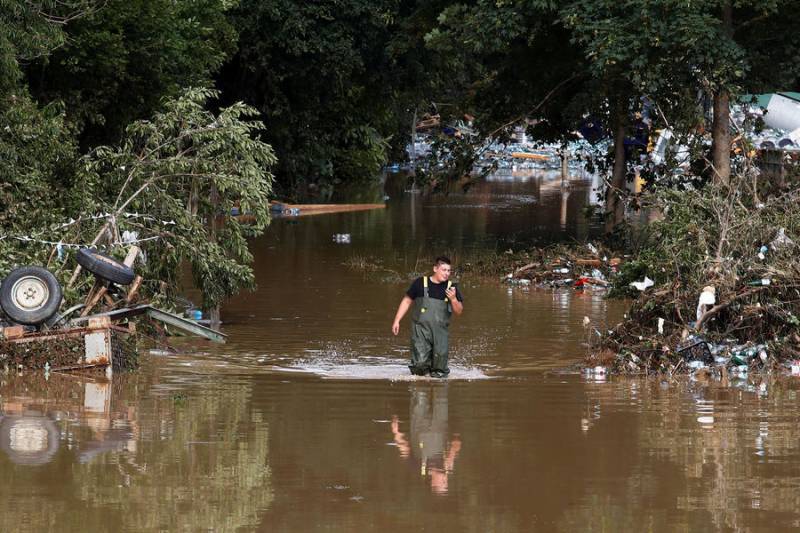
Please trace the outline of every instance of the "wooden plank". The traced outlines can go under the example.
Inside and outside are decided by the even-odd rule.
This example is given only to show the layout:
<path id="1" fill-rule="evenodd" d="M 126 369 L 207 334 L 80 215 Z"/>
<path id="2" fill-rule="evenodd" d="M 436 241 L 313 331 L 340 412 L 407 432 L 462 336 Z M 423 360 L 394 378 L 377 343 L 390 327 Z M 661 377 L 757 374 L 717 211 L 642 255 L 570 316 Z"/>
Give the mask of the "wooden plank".
<path id="1" fill-rule="evenodd" d="M 86 301 L 86 305 L 82 311 L 80 316 L 87 316 L 91 311 L 103 297 L 107 293 L 108 287 L 104 285 L 99 288 L 94 293 L 90 291 L 89 295 Z"/>
<path id="2" fill-rule="evenodd" d="M 546 155 L 526 152 L 512 152 L 512 158 L 527 159 L 538 160 L 549 160 L 550 156 Z"/>
<path id="3" fill-rule="evenodd" d="M 11 326 L 3 328 L 3 335 L 6 340 L 20 339 L 24 335 L 25 331 L 23 326 L 19 325 L 17 326 Z"/>
<path id="4" fill-rule="evenodd" d="M 304 216 L 320 214 L 363 211 L 368 210 L 385 209 L 387 204 L 381 203 L 338 204 L 292 204 L 277 202 L 272 202 L 272 205 L 281 205 L 285 210 L 296 209 L 299 211 L 297 215 L 288 215 L 291 216 Z M 280 216 L 286 216 L 279 212 L 273 212 L 273 215 Z"/>
<path id="5" fill-rule="evenodd" d="M 125 300 L 127 304 L 129 304 L 137 299 L 139 289 L 143 280 L 142 276 L 137 275 L 132 283 L 129 287 Z"/>
<path id="6" fill-rule="evenodd" d="M 296 208 L 301 210 L 320 212 L 318 211 L 333 212 L 355 211 L 362 210 L 382 209 L 387 206 L 383 203 L 377 203 L 373 204 L 287 204 L 287 207 L 292 208 Z"/>

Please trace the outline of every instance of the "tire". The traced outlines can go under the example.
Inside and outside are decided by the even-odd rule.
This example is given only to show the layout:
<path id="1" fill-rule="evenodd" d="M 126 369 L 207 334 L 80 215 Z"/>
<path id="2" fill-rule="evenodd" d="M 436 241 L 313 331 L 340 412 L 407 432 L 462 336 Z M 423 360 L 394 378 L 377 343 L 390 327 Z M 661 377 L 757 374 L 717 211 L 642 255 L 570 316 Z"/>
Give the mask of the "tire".
<path id="1" fill-rule="evenodd" d="M 81 248 L 77 254 L 77 261 L 79 265 L 96 276 L 113 283 L 120 285 L 128 285 L 135 279 L 135 271 L 130 267 L 108 256 L 91 249 Z"/>
<path id="2" fill-rule="evenodd" d="M 62 298 L 62 289 L 54 275 L 44 268 L 33 266 L 24 266 L 14 270 L 5 278 L 0 286 L 0 305 L 8 318 L 13 321 L 20 324 L 37 326 L 43 323 L 57 312 L 60 306 Z"/>

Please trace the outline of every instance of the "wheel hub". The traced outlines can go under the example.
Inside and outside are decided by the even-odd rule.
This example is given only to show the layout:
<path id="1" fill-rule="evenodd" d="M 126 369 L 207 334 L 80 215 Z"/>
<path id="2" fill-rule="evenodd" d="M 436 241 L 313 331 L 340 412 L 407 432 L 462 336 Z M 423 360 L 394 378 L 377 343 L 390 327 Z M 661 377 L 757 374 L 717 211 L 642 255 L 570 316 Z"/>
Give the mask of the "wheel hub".
<path id="1" fill-rule="evenodd" d="M 49 297 L 49 291 L 46 283 L 37 277 L 27 276 L 16 281 L 11 292 L 15 302 L 20 308 L 26 311 L 35 311 L 41 309 L 46 304 Z"/>

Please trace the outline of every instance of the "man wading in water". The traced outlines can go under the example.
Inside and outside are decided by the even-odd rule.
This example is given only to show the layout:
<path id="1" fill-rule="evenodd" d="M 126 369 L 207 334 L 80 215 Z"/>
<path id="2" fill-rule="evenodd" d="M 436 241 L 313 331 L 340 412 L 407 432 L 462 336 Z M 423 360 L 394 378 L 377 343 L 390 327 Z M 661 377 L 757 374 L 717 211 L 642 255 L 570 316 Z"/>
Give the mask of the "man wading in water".
<path id="1" fill-rule="evenodd" d="M 463 299 L 459 289 L 450 282 L 451 266 L 449 258 L 442 256 L 436 258 L 433 268 L 433 275 L 416 279 L 411 285 L 399 305 L 392 327 L 392 334 L 398 335 L 401 321 L 413 303 L 411 333 L 411 363 L 409 367 L 412 374 L 421 376 L 429 374 L 433 377 L 444 378 L 449 374 L 448 361 L 448 328 L 451 314 L 460 315 L 463 311 Z"/>

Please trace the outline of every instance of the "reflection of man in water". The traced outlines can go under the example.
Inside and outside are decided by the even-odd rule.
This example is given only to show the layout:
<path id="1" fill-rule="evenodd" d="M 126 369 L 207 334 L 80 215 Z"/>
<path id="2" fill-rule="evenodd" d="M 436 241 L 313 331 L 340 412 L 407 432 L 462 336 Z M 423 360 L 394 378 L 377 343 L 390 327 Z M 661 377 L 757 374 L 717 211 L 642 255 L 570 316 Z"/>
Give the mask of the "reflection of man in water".
<path id="1" fill-rule="evenodd" d="M 456 458 L 462 445 L 458 434 L 448 443 L 448 404 L 446 387 L 432 386 L 434 387 L 412 387 L 410 412 L 411 424 L 410 439 L 405 434 L 399 431 L 399 421 L 397 416 L 393 417 L 391 427 L 395 442 L 403 459 L 413 455 L 415 460 L 420 460 L 420 475 L 429 476 L 432 492 L 444 495 L 448 490 L 448 476 L 453 471 Z"/>
<path id="2" fill-rule="evenodd" d="M 460 315 L 463 311 L 463 299 L 459 290 L 449 279 L 451 272 L 450 260 L 445 256 L 436 257 L 432 276 L 424 276 L 414 281 L 399 304 L 392 327 L 393 334 L 398 335 L 401 320 L 413 304 L 411 331 L 411 372 L 416 375 L 425 375 L 429 373 L 432 377 L 443 378 L 449 374 L 448 359 L 449 344 L 448 339 L 449 320 L 452 314 Z"/>

